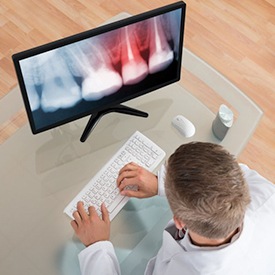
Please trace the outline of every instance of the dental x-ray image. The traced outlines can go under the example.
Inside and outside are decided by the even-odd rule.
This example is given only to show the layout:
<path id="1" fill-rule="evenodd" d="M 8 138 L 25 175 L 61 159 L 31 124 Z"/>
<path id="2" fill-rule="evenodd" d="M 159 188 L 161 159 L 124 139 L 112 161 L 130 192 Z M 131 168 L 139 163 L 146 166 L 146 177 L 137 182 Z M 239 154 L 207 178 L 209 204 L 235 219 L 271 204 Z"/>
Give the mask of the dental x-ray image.
<path id="1" fill-rule="evenodd" d="M 116 29 L 106 32 L 23 59 L 19 61 L 29 105 L 33 119 L 33 123 L 37 131 L 57 125 L 65 121 L 69 121 L 73 118 L 78 118 L 115 103 L 117 104 L 162 86 L 162 83 L 173 82 L 178 76 L 179 59 L 180 51 L 181 23 L 182 9 L 172 11 Z"/>

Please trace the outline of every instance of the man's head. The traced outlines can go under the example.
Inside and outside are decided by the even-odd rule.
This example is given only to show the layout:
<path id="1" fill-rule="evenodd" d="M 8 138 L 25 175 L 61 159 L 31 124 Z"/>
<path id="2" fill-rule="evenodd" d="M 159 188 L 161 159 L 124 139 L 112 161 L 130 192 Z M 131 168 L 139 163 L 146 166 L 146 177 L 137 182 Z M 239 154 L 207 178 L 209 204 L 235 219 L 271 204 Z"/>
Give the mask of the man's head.
<path id="1" fill-rule="evenodd" d="M 197 142 L 193 142 L 179 147 L 170 157 L 168 161 L 165 183 L 166 194 L 174 216 L 185 224 L 187 228 L 198 234 L 207 238 L 214 239 L 225 238 L 242 223 L 246 209 L 250 199 L 248 187 L 243 177 L 242 172 L 235 158 L 219 145 L 209 143 Z"/>

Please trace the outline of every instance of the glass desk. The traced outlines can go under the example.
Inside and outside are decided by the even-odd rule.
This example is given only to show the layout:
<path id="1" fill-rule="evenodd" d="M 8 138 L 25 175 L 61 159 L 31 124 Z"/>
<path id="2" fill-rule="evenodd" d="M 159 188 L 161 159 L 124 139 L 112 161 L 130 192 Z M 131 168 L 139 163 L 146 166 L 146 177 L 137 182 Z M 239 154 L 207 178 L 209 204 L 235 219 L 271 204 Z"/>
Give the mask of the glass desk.
<path id="1" fill-rule="evenodd" d="M 195 75 L 213 90 L 238 112 L 238 117 L 222 142 L 215 138 L 211 129 L 213 120 L 216 114 L 212 111 L 186 89 L 183 83 L 174 84 L 134 100 L 129 101 L 125 104 L 149 113 L 147 119 L 113 113 L 104 116 L 85 143 L 78 141 L 88 118 L 84 118 L 78 121 L 35 136 L 31 134 L 30 127 L 26 125 L 16 132 L 13 136 L 0 146 L 0 216 L 1 220 L 0 233 L 0 274 L 11 275 L 24 274 L 33 275 L 80 274 L 77 256 L 84 246 L 74 237 L 69 218 L 62 212 L 67 204 L 108 160 L 134 131 L 139 130 L 165 150 L 168 156 L 181 144 L 194 140 L 220 143 L 236 156 L 240 153 L 253 133 L 262 114 L 261 110 L 246 96 L 226 79 L 207 64 L 185 48 L 183 62 L 184 69 Z M 112 222 L 111 239 L 115 247 L 121 266 L 122 274 L 142 274 L 148 260 L 155 255 L 161 245 L 163 229 L 172 216 L 165 198 L 156 197 L 142 200 L 131 199 Z M 197 129 L 193 138 L 183 138 L 171 125 L 172 118 L 178 114 L 182 114 L 192 121 Z M 17 87 L 0 102 L 1 118 L 8 117 L 22 106 L 19 92 Z"/>

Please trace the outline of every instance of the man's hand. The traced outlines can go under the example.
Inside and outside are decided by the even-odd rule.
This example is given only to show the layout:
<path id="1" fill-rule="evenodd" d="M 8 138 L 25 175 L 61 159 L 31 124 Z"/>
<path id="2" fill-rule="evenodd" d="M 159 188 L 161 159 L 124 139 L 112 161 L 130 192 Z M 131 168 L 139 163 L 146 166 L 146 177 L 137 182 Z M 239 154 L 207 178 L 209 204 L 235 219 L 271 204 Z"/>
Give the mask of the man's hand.
<path id="1" fill-rule="evenodd" d="M 99 241 L 109 240 L 110 236 L 110 223 L 109 214 L 107 209 L 103 203 L 101 206 L 102 220 L 98 215 L 94 207 L 90 206 L 88 209 L 89 214 L 87 214 L 85 210 L 82 202 L 78 202 L 77 206 L 77 210 L 72 214 L 75 220 L 71 221 L 71 225 L 74 229 L 75 233 L 83 244 L 87 246 Z"/>
<path id="2" fill-rule="evenodd" d="M 151 197 L 157 195 L 158 191 L 158 180 L 156 176 L 152 173 L 138 165 L 132 162 L 123 167 L 120 171 L 117 180 L 117 185 L 122 195 L 131 197 L 144 198 Z M 134 190 L 131 190 L 131 187 L 134 187 Z"/>

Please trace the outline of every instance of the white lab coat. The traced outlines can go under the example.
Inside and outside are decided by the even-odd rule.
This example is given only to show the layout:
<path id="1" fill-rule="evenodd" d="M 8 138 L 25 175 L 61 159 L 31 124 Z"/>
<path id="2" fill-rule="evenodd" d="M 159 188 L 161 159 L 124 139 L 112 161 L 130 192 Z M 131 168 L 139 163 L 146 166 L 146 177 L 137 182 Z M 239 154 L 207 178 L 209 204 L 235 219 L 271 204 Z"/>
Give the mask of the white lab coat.
<path id="1" fill-rule="evenodd" d="M 193 275 L 197 274 L 210 275 L 257 275 L 261 274 L 268 275 L 275 275 L 275 186 L 256 172 L 249 169 L 246 165 L 241 165 L 246 180 L 249 186 L 252 201 L 246 213 L 243 225 L 240 231 L 231 241 L 231 243 L 216 247 L 200 247 L 192 244 L 187 231 L 183 239 L 177 241 L 174 238 L 176 229 L 172 220 L 170 221 L 163 233 L 163 243 L 157 255 L 149 261 L 145 273 L 147 275 L 175 275 L 180 274 Z M 79 259 L 82 275 L 105 274 L 111 275 L 120 274 L 119 264 L 117 259 L 111 242 L 105 241 L 93 244 L 79 253 Z M 159 187 L 160 193 L 163 193 L 163 177 L 159 176 Z M 165 172 L 162 168 L 161 174 Z"/>

